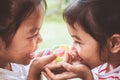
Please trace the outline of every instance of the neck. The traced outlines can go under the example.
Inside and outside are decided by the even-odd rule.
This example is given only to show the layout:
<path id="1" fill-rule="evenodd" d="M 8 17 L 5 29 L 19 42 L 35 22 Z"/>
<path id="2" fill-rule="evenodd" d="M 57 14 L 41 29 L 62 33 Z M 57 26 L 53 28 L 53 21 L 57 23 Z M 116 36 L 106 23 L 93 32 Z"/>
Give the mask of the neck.
<path id="1" fill-rule="evenodd" d="M 120 66 L 120 54 L 119 53 L 117 54 L 113 54 L 109 55 L 111 56 L 108 62 L 109 66 L 108 64 L 108 70 L 109 68 L 108 72 L 109 71 L 116 68 L 116 67 Z"/>
<path id="2" fill-rule="evenodd" d="M 7 69 L 8 70 L 12 70 L 11 65 L 12 64 L 2 61 L 0 61 L 0 68 Z"/>

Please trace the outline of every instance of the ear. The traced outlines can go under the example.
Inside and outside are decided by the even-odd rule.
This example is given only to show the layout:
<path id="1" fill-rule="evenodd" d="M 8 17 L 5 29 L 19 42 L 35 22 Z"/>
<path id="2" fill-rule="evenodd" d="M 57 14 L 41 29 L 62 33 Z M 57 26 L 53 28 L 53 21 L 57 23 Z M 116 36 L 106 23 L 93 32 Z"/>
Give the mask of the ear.
<path id="1" fill-rule="evenodd" d="M 111 36 L 111 39 L 110 37 L 108 44 L 109 42 L 111 52 L 114 53 L 119 53 L 120 51 L 120 34 L 115 34 Z"/>

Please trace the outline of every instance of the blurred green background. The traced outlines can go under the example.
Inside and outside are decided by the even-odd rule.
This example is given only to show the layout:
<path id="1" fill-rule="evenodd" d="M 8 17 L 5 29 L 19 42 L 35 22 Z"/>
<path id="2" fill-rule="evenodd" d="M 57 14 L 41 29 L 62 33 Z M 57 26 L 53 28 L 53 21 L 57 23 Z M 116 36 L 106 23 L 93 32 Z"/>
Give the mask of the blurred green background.
<path id="1" fill-rule="evenodd" d="M 72 40 L 67 30 L 67 27 L 65 21 L 63 19 L 62 15 L 63 11 L 67 4 L 67 2 L 70 0 L 46 0 L 47 2 L 47 8 L 45 17 L 43 25 L 40 32 L 43 39 L 43 42 L 39 44 L 39 50 L 47 48 L 50 48 L 58 45 L 65 44 L 70 45 L 72 44 Z"/>

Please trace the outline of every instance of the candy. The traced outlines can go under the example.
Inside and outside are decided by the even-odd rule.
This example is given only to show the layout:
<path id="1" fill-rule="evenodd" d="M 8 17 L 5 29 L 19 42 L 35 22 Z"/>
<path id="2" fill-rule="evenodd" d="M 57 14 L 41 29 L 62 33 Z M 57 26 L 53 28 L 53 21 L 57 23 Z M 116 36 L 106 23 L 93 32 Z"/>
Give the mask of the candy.
<path id="1" fill-rule="evenodd" d="M 63 57 L 58 57 L 53 61 L 58 62 L 60 62 L 64 60 Z"/>
<path id="2" fill-rule="evenodd" d="M 65 50 L 62 48 L 58 48 L 54 50 L 53 53 L 54 54 L 58 55 L 57 56 L 57 59 L 56 57 L 55 62 L 59 62 L 64 60 L 64 57 L 63 57 L 65 53 Z"/>
<path id="3" fill-rule="evenodd" d="M 55 62 L 60 62 L 65 60 L 65 56 L 66 50 L 67 52 L 69 48 L 68 45 L 61 45 L 57 47 L 56 46 L 56 50 L 55 48 L 53 52 L 55 54 L 57 54 L 57 59 L 56 57 Z"/>
<path id="4" fill-rule="evenodd" d="M 47 49 L 43 51 L 45 52 L 41 55 L 44 56 L 52 54 L 51 53 L 51 49 Z"/>
<path id="5" fill-rule="evenodd" d="M 44 55 L 56 54 L 57 56 L 57 58 L 53 61 L 56 62 L 60 62 L 65 60 L 65 56 L 66 50 L 67 52 L 69 48 L 68 45 L 58 45 L 60 46 L 56 46 L 52 49 L 46 49 L 43 54 Z"/>
<path id="6" fill-rule="evenodd" d="M 53 54 L 57 54 L 55 55 L 60 56 L 62 57 L 64 55 L 65 51 L 65 49 L 61 48 L 56 48 L 58 49 L 54 49 Z"/>

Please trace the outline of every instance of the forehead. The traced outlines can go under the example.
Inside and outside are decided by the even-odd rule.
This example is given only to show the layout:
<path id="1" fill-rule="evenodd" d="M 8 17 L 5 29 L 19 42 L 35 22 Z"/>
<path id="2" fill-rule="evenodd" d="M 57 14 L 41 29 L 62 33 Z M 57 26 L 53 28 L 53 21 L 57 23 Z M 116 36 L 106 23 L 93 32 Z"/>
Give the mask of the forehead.
<path id="1" fill-rule="evenodd" d="M 39 6 L 37 7 L 36 8 L 28 18 L 24 21 L 22 23 L 20 27 L 20 28 L 24 28 L 24 30 L 28 31 L 33 32 L 41 27 L 40 23 L 41 25 L 43 21 L 44 11 L 42 7 Z"/>
<path id="2" fill-rule="evenodd" d="M 68 31 L 69 29 L 70 33 L 75 34 L 82 33 L 86 33 L 82 27 L 82 26 L 77 23 L 76 22 L 73 26 L 68 24 Z"/>
<path id="3" fill-rule="evenodd" d="M 82 26 L 76 23 L 74 24 L 74 28 L 69 25 L 68 24 L 68 29 L 72 37 L 73 35 L 77 36 L 82 39 L 83 38 L 88 38 L 88 36 L 90 36 L 82 27 Z M 73 37 L 76 38 L 78 37 Z"/>

